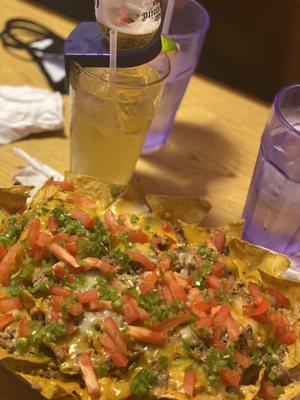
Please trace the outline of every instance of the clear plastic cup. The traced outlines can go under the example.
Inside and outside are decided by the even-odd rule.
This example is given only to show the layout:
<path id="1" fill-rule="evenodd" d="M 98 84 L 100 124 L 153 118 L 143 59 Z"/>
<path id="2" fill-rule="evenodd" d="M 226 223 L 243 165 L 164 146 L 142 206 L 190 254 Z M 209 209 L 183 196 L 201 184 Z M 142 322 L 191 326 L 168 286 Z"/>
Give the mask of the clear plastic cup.
<path id="1" fill-rule="evenodd" d="M 176 42 L 178 49 L 177 53 L 168 53 L 171 63 L 171 71 L 169 77 L 156 113 L 144 144 L 142 154 L 149 154 L 158 150 L 165 144 L 172 129 L 176 113 L 182 100 L 191 77 L 197 65 L 202 48 L 210 22 L 209 16 L 207 12 L 197 1 L 191 0 L 176 0 L 168 36 Z"/>
<path id="2" fill-rule="evenodd" d="M 78 63 L 72 61 L 70 75 L 71 113 L 71 171 L 78 173 L 96 176 L 105 181 L 123 185 L 128 183 L 132 174 L 165 84 L 166 79 L 170 71 L 170 63 L 168 58 L 165 54 L 161 54 L 156 58 L 147 64 L 130 68 L 118 68 L 115 75 L 111 75 L 108 68 L 81 67 Z"/>
<path id="3" fill-rule="evenodd" d="M 271 114 L 264 131 L 258 156 L 243 215 L 245 220 L 244 239 L 275 251 L 284 253 L 300 260 L 300 137 L 300 84 L 283 88 L 276 96 L 273 104 Z"/>

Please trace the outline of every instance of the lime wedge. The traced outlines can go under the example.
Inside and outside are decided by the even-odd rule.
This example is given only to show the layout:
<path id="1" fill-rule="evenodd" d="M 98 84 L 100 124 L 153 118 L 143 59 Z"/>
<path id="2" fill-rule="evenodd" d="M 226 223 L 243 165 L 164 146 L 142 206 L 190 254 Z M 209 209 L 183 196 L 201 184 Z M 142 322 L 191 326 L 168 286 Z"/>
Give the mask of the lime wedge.
<path id="1" fill-rule="evenodd" d="M 175 41 L 169 37 L 165 35 L 161 35 L 162 47 L 162 52 L 168 53 L 173 52 L 177 52 L 178 50 L 177 45 Z"/>

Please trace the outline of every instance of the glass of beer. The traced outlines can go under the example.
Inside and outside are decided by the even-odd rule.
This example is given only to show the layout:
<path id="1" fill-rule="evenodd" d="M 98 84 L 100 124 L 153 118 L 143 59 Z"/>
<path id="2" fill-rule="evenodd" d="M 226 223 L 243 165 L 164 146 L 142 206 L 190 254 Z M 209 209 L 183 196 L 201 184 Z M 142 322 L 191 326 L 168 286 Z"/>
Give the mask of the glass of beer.
<path id="1" fill-rule="evenodd" d="M 132 174 L 165 84 L 170 71 L 170 63 L 168 57 L 162 53 L 149 63 L 129 68 L 117 68 L 116 73 L 111 75 L 109 68 L 81 67 L 77 62 L 72 62 L 70 74 L 71 112 L 71 168 L 73 172 L 96 176 L 105 181 L 122 185 L 128 183 Z"/>

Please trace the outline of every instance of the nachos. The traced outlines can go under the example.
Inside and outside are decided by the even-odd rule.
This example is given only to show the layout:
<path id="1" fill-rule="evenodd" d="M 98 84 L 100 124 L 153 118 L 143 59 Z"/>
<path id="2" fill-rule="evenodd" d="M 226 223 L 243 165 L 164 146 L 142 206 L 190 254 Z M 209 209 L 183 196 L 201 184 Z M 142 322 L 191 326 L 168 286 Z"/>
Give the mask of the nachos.
<path id="1" fill-rule="evenodd" d="M 295 377 L 299 360 L 299 313 L 300 295 L 299 284 L 281 279 L 280 275 L 290 266 L 286 256 L 271 253 L 240 240 L 241 223 L 218 228 L 204 228 L 199 225 L 211 206 L 206 201 L 150 195 L 143 199 L 138 191 L 107 185 L 92 178 L 69 175 L 65 182 L 48 181 L 29 205 L 25 205 L 28 188 L 0 190 L 0 357 L 2 364 L 28 382 L 46 398 L 119 400 L 147 398 L 151 399 L 246 400 L 289 400 L 300 394 L 300 384 Z"/>

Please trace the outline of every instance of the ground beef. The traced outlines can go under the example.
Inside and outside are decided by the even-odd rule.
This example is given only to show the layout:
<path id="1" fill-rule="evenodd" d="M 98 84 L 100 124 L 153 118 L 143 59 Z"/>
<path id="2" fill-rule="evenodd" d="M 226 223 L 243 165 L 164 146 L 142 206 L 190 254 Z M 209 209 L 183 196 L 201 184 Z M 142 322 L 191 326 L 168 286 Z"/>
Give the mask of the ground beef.
<path id="1" fill-rule="evenodd" d="M 238 340 L 236 343 L 236 350 L 242 352 L 247 349 L 250 349 L 256 345 L 255 336 L 254 338 L 252 327 L 249 325 L 245 327 L 240 335 Z"/>
<path id="2" fill-rule="evenodd" d="M 134 361 L 138 359 L 145 351 L 145 346 L 142 345 L 137 343 L 138 344 L 134 344 L 134 345 L 131 352 L 130 357 L 130 361 Z"/>
<path id="3" fill-rule="evenodd" d="M 69 354 L 68 349 L 68 345 L 64 345 L 55 349 L 55 353 L 57 361 L 58 365 L 59 364 L 63 363 L 68 356 Z"/>
<path id="4" fill-rule="evenodd" d="M 16 347 L 15 332 L 13 331 L 7 331 L 5 332 L 1 332 L 0 335 L 0 347 L 8 351 L 9 352 L 14 352 L 14 351 Z"/>
<path id="5" fill-rule="evenodd" d="M 34 274 L 33 272 L 32 282 L 35 283 L 39 284 L 45 282 L 49 281 L 48 280 L 47 276 L 43 273 L 41 269 L 35 269 Z"/>
<path id="6" fill-rule="evenodd" d="M 289 384 L 291 382 L 291 378 L 288 369 L 281 365 L 276 365 L 271 368 L 271 371 L 276 374 L 276 378 L 277 377 L 275 381 L 276 383 L 277 384 L 285 386 Z"/>

